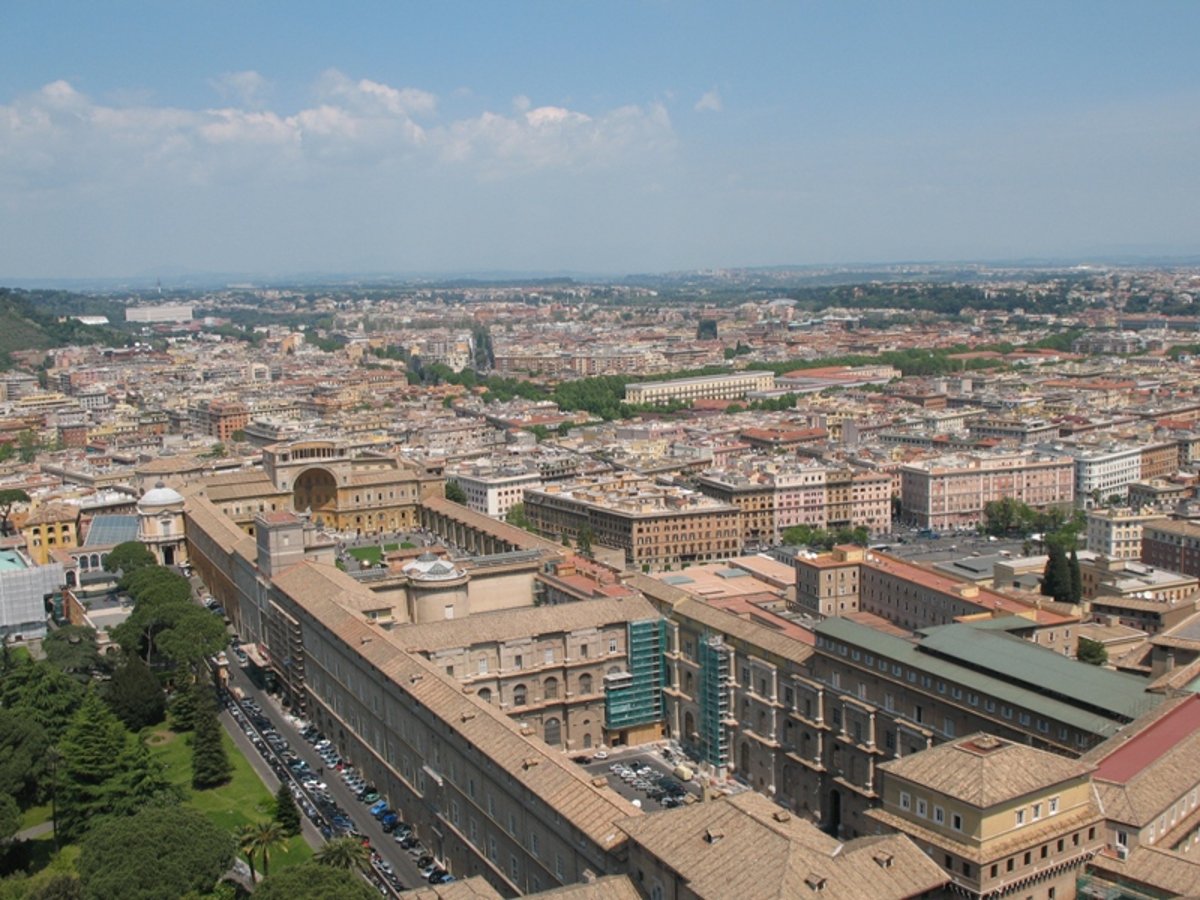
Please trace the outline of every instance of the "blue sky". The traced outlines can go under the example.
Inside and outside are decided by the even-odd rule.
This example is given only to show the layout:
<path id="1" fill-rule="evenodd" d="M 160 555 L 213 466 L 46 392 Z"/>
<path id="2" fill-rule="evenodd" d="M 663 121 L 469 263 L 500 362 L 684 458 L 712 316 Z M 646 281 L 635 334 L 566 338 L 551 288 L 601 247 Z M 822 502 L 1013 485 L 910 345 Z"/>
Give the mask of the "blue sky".
<path id="1" fill-rule="evenodd" d="M 488 270 L 625 272 L 756 265 L 1039 257 L 1091 258 L 1114 253 L 1200 254 L 1200 53 L 1200 3 L 682 3 L 567 3 L 41 2 L 0 3 L 0 33 L 9 36 L 0 70 L 0 284 L 4 278 L 122 277 L 161 272 L 464 272 Z"/>

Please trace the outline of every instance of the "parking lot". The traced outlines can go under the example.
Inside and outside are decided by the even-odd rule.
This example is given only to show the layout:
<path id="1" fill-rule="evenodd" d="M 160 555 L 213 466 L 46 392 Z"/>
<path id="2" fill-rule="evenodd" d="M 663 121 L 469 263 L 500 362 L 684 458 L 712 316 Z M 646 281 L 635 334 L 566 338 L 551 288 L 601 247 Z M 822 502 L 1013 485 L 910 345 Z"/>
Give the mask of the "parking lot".
<path id="1" fill-rule="evenodd" d="M 1024 555 L 1024 541 L 1017 539 L 990 539 L 973 531 L 940 533 L 938 538 L 923 537 L 914 533 L 901 532 L 876 538 L 871 543 L 872 548 L 887 545 L 886 553 L 899 558 L 922 563 L 942 562 L 972 556 L 985 556 L 1007 554 L 1016 557 Z M 1038 551 L 1035 544 L 1032 550 Z"/>
<path id="2" fill-rule="evenodd" d="M 589 774 L 606 778 L 611 788 L 623 797 L 649 811 L 671 808 L 683 802 L 686 795 L 699 798 L 701 786 L 694 780 L 682 783 L 672 772 L 678 763 L 665 760 L 659 747 L 631 749 L 611 752 L 607 759 L 593 759 L 584 767 Z M 672 796 L 677 802 L 671 802 Z"/>

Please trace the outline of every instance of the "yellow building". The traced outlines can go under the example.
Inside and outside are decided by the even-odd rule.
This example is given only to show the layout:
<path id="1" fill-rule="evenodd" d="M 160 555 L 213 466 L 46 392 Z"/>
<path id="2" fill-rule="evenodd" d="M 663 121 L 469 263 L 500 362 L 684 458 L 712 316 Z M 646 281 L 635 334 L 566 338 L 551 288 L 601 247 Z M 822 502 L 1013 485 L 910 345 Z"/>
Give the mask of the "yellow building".
<path id="1" fill-rule="evenodd" d="M 50 555 L 54 550 L 74 548 L 78 546 L 78 533 L 80 512 L 78 507 L 57 503 L 52 503 L 32 512 L 22 527 L 22 533 L 25 538 L 27 552 L 36 565 L 46 565 L 50 560 Z"/>
<path id="2" fill-rule="evenodd" d="M 1075 880 L 1087 862 L 1104 846 L 1104 818 L 1095 800 L 1090 779 L 1092 765 L 979 732 L 968 737 L 882 764 L 882 808 L 870 810 L 865 814 L 890 831 L 906 834 L 952 877 L 956 892 L 971 897 L 1075 897 Z"/>

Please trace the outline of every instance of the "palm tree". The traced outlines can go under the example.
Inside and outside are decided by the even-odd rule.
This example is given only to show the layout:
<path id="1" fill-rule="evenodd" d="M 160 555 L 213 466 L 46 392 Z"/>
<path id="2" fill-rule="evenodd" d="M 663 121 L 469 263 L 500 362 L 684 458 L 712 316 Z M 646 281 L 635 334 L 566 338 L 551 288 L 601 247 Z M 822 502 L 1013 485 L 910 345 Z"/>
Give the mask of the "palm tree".
<path id="1" fill-rule="evenodd" d="M 354 869 L 368 869 L 370 862 L 370 851 L 357 837 L 345 836 L 333 840 L 328 843 L 315 854 L 314 859 L 317 863 L 331 867 L 349 870 Z"/>
<path id="2" fill-rule="evenodd" d="M 244 824 L 238 831 L 236 835 L 239 851 L 245 856 L 251 872 L 251 884 L 256 883 L 256 874 L 254 862 L 254 858 L 258 848 L 255 831 L 255 826 L 251 824 Z"/>
<path id="3" fill-rule="evenodd" d="M 240 848 L 246 854 L 253 873 L 252 856 L 257 853 L 261 856 L 264 877 L 269 876 L 269 852 L 277 846 L 286 852 L 287 835 L 278 821 L 263 821 L 244 826 L 239 835 Z"/>

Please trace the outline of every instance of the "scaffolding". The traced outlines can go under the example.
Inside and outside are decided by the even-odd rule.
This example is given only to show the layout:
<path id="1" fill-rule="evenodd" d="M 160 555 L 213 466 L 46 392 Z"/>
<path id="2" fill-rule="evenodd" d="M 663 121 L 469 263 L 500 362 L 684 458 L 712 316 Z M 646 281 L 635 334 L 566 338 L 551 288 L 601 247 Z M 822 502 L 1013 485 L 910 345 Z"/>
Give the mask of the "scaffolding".
<path id="1" fill-rule="evenodd" d="M 699 683 L 699 697 L 700 713 L 698 753 L 701 760 L 719 769 L 727 768 L 729 761 L 729 751 L 726 721 L 729 717 L 730 658 L 728 649 L 719 635 L 711 636 L 706 634 L 700 642 L 699 649 L 700 672 Z"/>
<path id="2" fill-rule="evenodd" d="M 611 731 L 618 731 L 629 727 L 660 722 L 663 717 L 663 670 L 662 663 L 665 640 L 665 620 L 658 618 L 627 623 L 628 671 L 605 676 L 605 700 L 606 728 Z"/>

